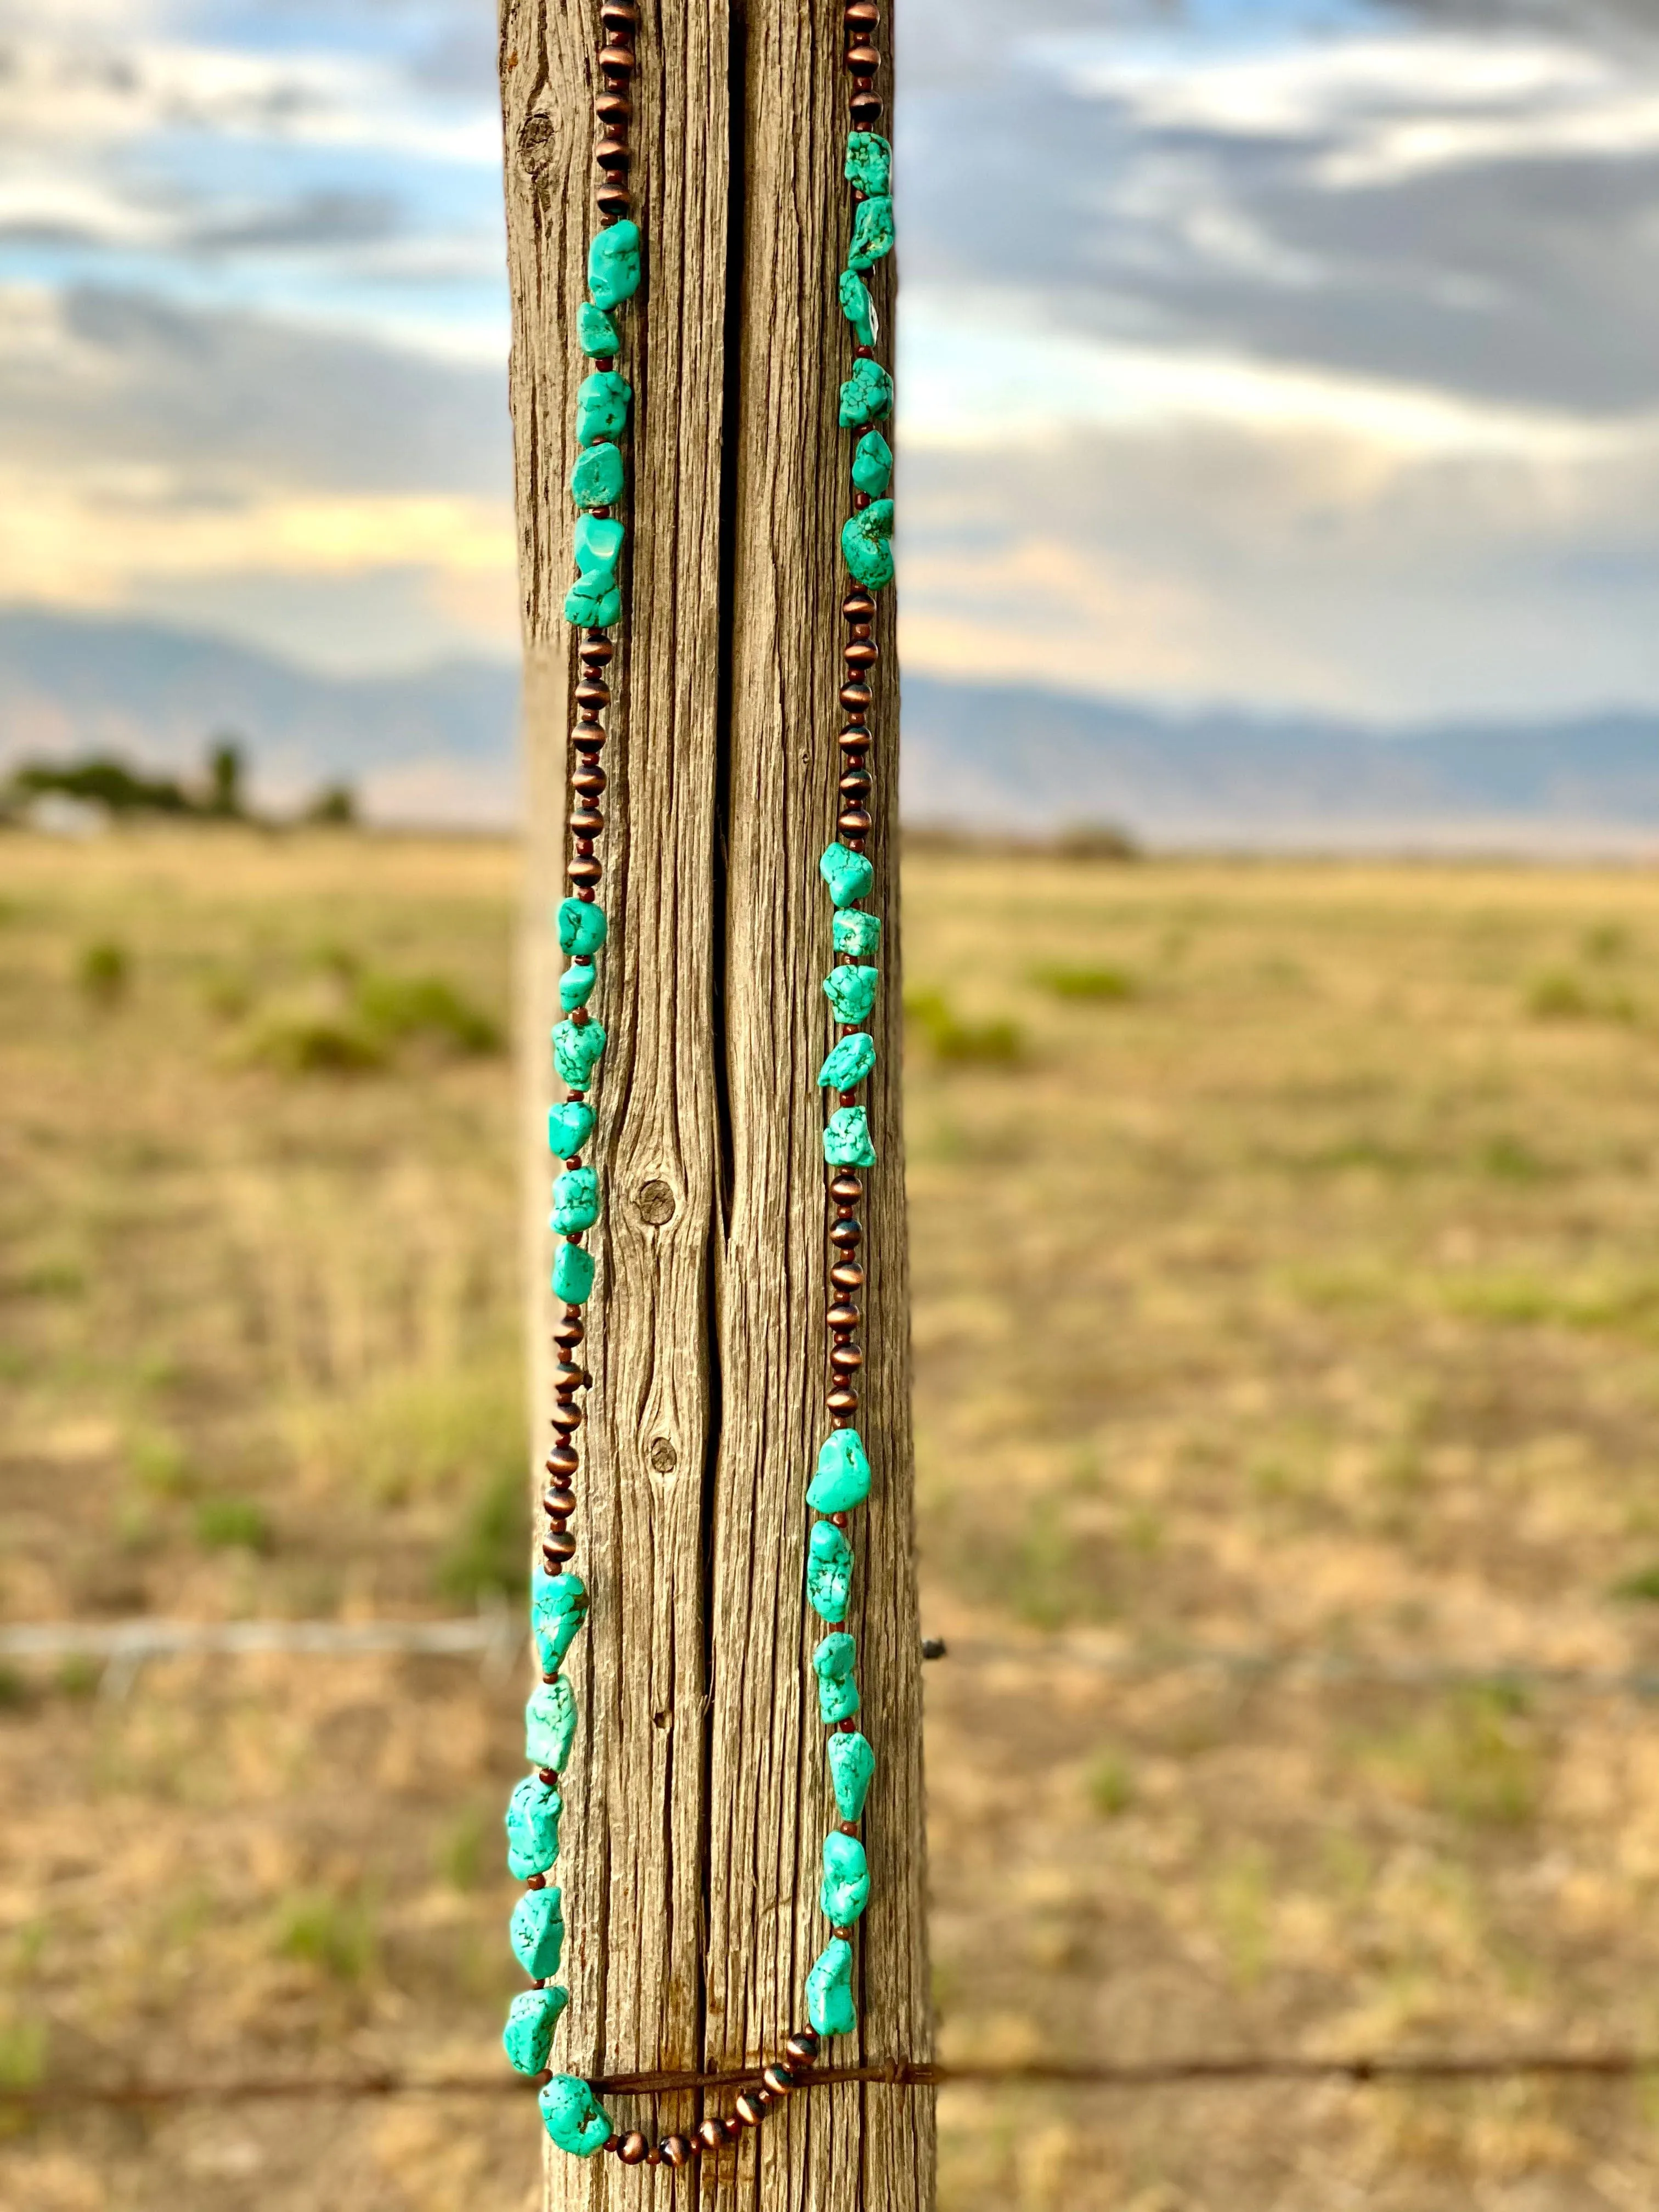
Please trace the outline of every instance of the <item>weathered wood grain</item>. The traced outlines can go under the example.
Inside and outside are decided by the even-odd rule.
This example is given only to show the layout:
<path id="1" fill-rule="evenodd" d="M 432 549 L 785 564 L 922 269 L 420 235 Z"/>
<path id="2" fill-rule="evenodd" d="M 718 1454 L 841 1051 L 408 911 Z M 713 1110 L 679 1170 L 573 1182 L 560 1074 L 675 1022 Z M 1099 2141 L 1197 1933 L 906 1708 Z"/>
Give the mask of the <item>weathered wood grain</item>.
<path id="1" fill-rule="evenodd" d="M 574 1670 L 589 1722 L 572 1765 L 561 1874 L 571 1932 L 560 2062 L 582 2071 L 757 2062 L 801 2019 L 804 1971 L 826 1935 L 815 1900 L 830 1795 L 807 1655 L 820 1627 L 804 1601 L 805 1488 L 824 1417 L 825 1212 L 815 1069 L 833 1034 L 819 982 L 830 963 L 829 910 L 815 865 L 834 828 L 845 458 L 833 410 L 850 344 L 833 293 L 848 219 L 839 0 L 644 0 L 633 136 L 647 268 L 623 363 L 635 386 L 629 570 L 610 718 L 606 902 L 614 933 L 592 1008 L 608 1030 L 594 1152 L 608 1190 L 589 1352 L 594 1375 L 580 1528 L 594 1611 Z M 538 1436 L 546 1421 L 546 1047 L 557 963 L 546 921 L 559 890 L 574 647 L 558 611 L 571 566 L 568 475 L 579 359 L 570 333 L 589 226 L 594 0 L 503 0 L 501 34 L 530 830 L 523 979 Z M 889 607 L 880 633 L 877 897 L 888 922 L 872 1116 L 883 1158 L 871 1178 L 866 1432 L 878 1485 L 858 1532 L 860 1686 L 880 1765 L 867 1822 L 875 1893 L 860 1942 L 863 2057 L 928 2057 L 918 1639 L 912 1546 L 895 838 L 897 682 Z M 765 2202 L 769 2212 L 918 2212 L 933 2203 L 932 2109 L 927 2092 L 847 2087 L 804 2099 L 693 2183 L 553 2155 L 549 2207 Z M 657 2133 L 696 2119 L 689 2096 L 618 2108 Z"/>

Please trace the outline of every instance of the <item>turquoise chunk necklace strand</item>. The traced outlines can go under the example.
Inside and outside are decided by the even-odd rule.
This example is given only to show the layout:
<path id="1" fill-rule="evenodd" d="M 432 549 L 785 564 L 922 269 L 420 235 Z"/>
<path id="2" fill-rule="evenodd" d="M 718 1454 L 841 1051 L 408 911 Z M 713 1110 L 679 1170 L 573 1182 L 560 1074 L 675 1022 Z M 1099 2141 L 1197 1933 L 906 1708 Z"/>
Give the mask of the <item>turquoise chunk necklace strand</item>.
<path id="1" fill-rule="evenodd" d="M 580 632 L 567 895 L 557 907 L 562 1018 L 552 1030 L 553 1064 L 569 1096 L 550 1110 L 550 1149 L 563 1165 L 553 1185 L 553 1291 L 563 1310 L 553 1334 L 559 1356 L 539 1566 L 533 1579 L 531 1620 L 542 1678 L 526 1708 L 526 1757 L 533 1771 L 514 1791 L 507 1814 L 509 1870 L 526 1886 L 511 1917 L 511 1946 L 534 1985 L 513 2001 L 502 2040 L 513 2066 L 540 2081 L 539 2106 L 552 2142 L 578 2158 L 610 2151 L 624 2164 L 683 2167 L 737 2141 L 811 2078 L 824 2042 L 855 2032 L 852 1937 L 869 1899 L 870 1875 L 860 1828 L 876 1755 L 857 1723 L 856 1640 L 845 1631 L 854 1564 L 850 1517 L 869 1496 L 872 1468 L 857 1427 L 862 1176 L 876 1161 L 866 1109 L 857 1096 L 877 1060 L 866 1022 L 877 996 L 881 920 L 861 905 L 872 889 L 869 750 L 876 594 L 892 580 L 892 451 L 876 425 L 891 416 L 894 384 L 876 354 L 877 319 L 866 276 L 894 246 L 890 143 L 878 132 L 876 0 L 843 6 L 851 125 L 844 166 L 852 200 L 850 243 L 836 293 L 853 340 L 851 371 L 839 390 L 839 424 L 853 434 L 851 508 L 840 545 L 853 584 L 846 597 L 837 836 L 819 863 L 830 902 L 834 967 L 822 987 L 840 1032 L 817 1078 L 834 1102 L 822 1139 L 831 1202 L 829 1411 L 833 1425 L 805 1492 L 813 1516 L 807 1547 L 806 1595 L 828 1631 L 811 1655 L 836 1822 L 824 1840 L 820 1904 L 831 1935 L 805 1978 L 805 2026 L 735 2099 L 733 2111 L 659 2141 L 617 2128 L 586 2080 L 549 2070 L 553 2036 L 569 1994 L 555 1982 L 566 1939 L 560 1888 L 553 1883 L 562 1802 L 559 1785 L 578 1727 L 576 1700 L 562 1664 L 587 1615 L 588 1590 L 571 1564 L 586 1373 L 577 1360 L 595 1267 L 583 1238 L 600 1216 L 599 1177 L 581 1158 L 596 1119 L 587 1095 L 605 1048 L 605 1029 L 586 1012 L 607 931 L 595 845 L 604 829 L 605 677 L 622 611 L 623 447 L 633 392 L 622 371 L 625 307 L 641 285 L 641 234 L 628 189 L 629 89 L 638 63 L 635 0 L 601 0 L 596 229 L 574 331 L 591 368 L 577 391 L 574 564 L 563 613 Z"/>

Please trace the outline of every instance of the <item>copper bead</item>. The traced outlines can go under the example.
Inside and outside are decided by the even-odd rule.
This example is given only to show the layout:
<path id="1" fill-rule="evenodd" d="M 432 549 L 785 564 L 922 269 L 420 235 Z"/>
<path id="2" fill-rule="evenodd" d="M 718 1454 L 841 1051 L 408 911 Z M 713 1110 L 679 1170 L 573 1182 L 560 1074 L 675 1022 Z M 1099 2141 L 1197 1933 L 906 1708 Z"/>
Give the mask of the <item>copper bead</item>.
<path id="1" fill-rule="evenodd" d="M 674 2168 L 682 2168 L 690 2164 L 696 2154 L 692 2141 L 684 2135 L 674 2134 L 662 2139 L 659 2148 L 664 2162 Z"/>
<path id="2" fill-rule="evenodd" d="M 648 2154 L 649 2147 L 647 2138 L 636 2130 L 624 2134 L 616 2146 L 616 2154 L 623 2164 L 632 2166 L 643 2162 Z"/>
<path id="3" fill-rule="evenodd" d="M 766 2066 L 763 2070 L 763 2083 L 778 2097 L 787 2096 L 797 2085 L 796 2076 L 787 2065 L 774 2063 Z"/>
<path id="4" fill-rule="evenodd" d="M 725 2124 L 722 2119 L 715 2116 L 708 2116 L 700 2123 L 696 2131 L 696 2140 L 705 2152 L 714 2153 L 723 2148 L 726 2140 Z"/>
<path id="5" fill-rule="evenodd" d="M 786 2053 L 791 2063 L 797 2067 L 809 2068 L 815 2063 L 820 2050 L 819 2038 L 814 2030 L 808 2028 L 793 2033 L 785 2044 Z"/>
<path id="6" fill-rule="evenodd" d="M 771 2103 L 769 2094 L 763 2089 L 750 2088 L 740 2092 L 735 2100 L 736 2114 L 742 2124 L 748 2127 L 757 2127 L 766 2116 Z"/>

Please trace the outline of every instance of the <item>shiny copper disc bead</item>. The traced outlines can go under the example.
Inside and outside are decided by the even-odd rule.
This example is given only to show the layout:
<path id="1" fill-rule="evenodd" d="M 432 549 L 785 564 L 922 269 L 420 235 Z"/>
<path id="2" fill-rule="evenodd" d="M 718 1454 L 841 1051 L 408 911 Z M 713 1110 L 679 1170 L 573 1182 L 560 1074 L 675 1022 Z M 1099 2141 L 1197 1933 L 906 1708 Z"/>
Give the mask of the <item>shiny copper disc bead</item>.
<path id="1" fill-rule="evenodd" d="M 867 623 L 872 619 L 876 611 L 876 601 L 870 592 L 860 588 L 849 591 L 843 599 L 842 612 L 845 618 L 851 622 Z"/>
<path id="2" fill-rule="evenodd" d="M 860 1401 L 857 1393 L 849 1389 L 842 1388 L 830 1391 L 826 1398 L 826 1407 L 834 1422 L 838 1425 L 845 1425 L 855 1419 Z"/>
<path id="3" fill-rule="evenodd" d="M 842 1170 L 833 1177 L 829 1185 L 829 1194 L 838 1205 L 855 1204 L 863 1194 L 863 1187 L 860 1178 L 856 1173 Z"/>
<path id="4" fill-rule="evenodd" d="M 626 144 L 616 137 L 608 137 L 598 143 L 593 152 L 597 167 L 609 173 L 624 174 L 629 164 L 629 152 Z"/>
<path id="5" fill-rule="evenodd" d="M 861 767 L 855 767 L 844 772 L 839 779 L 837 789 L 848 800 L 862 799 L 872 788 L 872 780 L 868 771 Z"/>
<path id="6" fill-rule="evenodd" d="M 859 92 L 849 103 L 849 111 L 854 123 L 862 127 L 872 125 L 878 119 L 882 112 L 883 104 L 879 98 L 866 92 Z"/>
<path id="7" fill-rule="evenodd" d="M 594 105 L 596 116 L 601 123 L 619 135 L 625 129 L 632 113 L 631 101 L 622 93 L 608 90 L 597 96 Z"/>
<path id="8" fill-rule="evenodd" d="M 787 2059 L 797 2067 L 809 2068 L 816 2063 L 820 2049 L 820 2040 L 815 2030 L 809 2028 L 797 2031 L 787 2039 L 785 2048 Z"/>
<path id="9" fill-rule="evenodd" d="M 552 1486 L 542 1493 L 541 1503 L 544 1511 L 552 1516 L 562 1520 L 575 1511 L 578 1501 L 575 1492 L 565 1486 Z"/>
<path id="10" fill-rule="evenodd" d="M 615 2143 L 615 2154 L 622 2164 L 631 2166 L 644 2162 L 649 2149 L 647 2139 L 639 2131 L 631 2131 L 621 2136 Z"/>
<path id="11" fill-rule="evenodd" d="M 867 669 L 878 659 L 880 649 L 873 639 L 854 637 L 842 647 L 842 659 L 848 665 L 860 669 Z"/>
<path id="12" fill-rule="evenodd" d="M 863 1352 L 855 1344 L 837 1344 L 831 1350 L 829 1362 L 839 1378 L 846 1378 L 857 1372 L 863 1364 Z"/>
<path id="13" fill-rule="evenodd" d="M 866 42 L 860 42 L 849 48 L 845 58 L 847 69 L 855 76 L 871 76 L 878 69 L 881 58 L 878 50 Z"/>
<path id="14" fill-rule="evenodd" d="M 571 881 L 579 885 L 584 884 L 595 885 L 603 878 L 603 866 L 596 859 L 578 857 L 569 863 L 567 872 Z"/>
<path id="15" fill-rule="evenodd" d="M 639 15 L 635 0 L 603 0 L 599 13 L 602 24 L 609 30 L 614 27 L 626 31 L 637 25 Z"/>
<path id="16" fill-rule="evenodd" d="M 857 844 L 868 836 L 872 827 L 872 817 L 866 811 L 859 807 L 850 807 L 842 811 L 837 817 L 837 829 L 843 842 Z"/>
<path id="17" fill-rule="evenodd" d="M 830 1243 L 839 1249 L 854 1251 L 862 1241 L 862 1227 L 856 1219 L 837 1219 L 831 1224 L 829 1234 Z"/>
<path id="18" fill-rule="evenodd" d="M 579 657 L 585 665 L 591 663 L 601 666 L 607 665 L 613 657 L 616 650 L 613 641 L 602 631 L 591 630 L 584 632 L 579 648 Z"/>
<path id="19" fill-rule="evenodd" d="M 879 8 L 876 0 L 850 0 L 844 11 L 844 19 L 848 30 L 859 33 L 866 33 L 874 29 L 879 21 Z"/>
<path id="20" fill-rule="evenodd" d="M 677 2134 L 662 2138 L 659 2147 L 664 2162 L 677 2170 L 690 2164 L 696 2154 L 696 2150 L 690 2139 L 683 2135 Z"/>
<path id="21" fill-rule="evenodd" d="M 763 2069 L 763 2083 L 777 2097 L 786 2096 L 798 2086 L 795 2074 L 786 2065 L 773 2063 Z"/>
<path id="22" fill-rule="evenodd" d="M 580 1320 L 567 1317 L 556 1325 L 551 1334 L 553 1342 L 562 1348 L 573 1348 L 582 1341 L 586 1333 L 585 1326 Z"/>
<path id="23" fill-rule="evenodd" d="M 599 69 L 606 74 L 625 78 L 630 76 L 635 65 L 635 57 L 632 49 L 616 42 L 614 39 L 600 50 L 598 58 Z"/>
<path id="24" fill-rule="evenodd" d="M 556 1478 L 570 1477 L 579 1472 L 580 1462 L 577 1454 L 567 1443 L 562 1442 L 550 1452 L 545 1463 L 547 1474 Z"/>
<path id="25" fill-rule="evenodd" d="M 565 1436 L 572 1434 L 582 1425 L 583 1415 L 581 1408 L 571 1401 L 566 1400 L 557 1402 L 549 1418 L 552 1426 Z"/>
<path id="26" fill-rule="evenodd" d="M 873 695 L 868 684 L 860 680 L 854 680 L 843 684 L 839 694 L 840 702 L 844 710 L 850 715 L 857 715 L 866 713 L 872 703 Z"/>
<path id="27" fill-rule="evenodd" d="M 861 1318 L 860 1309 L 849 1302 L 838 1302 L 830 1307 L 826 1315 L 826 1325 L 833 1331 L 852 1331 L 859 1326 Z"/>
<path id="28" fill-rule="evenodd" d="M 556 1562 L 562 1565 L 574 1556 L 577 1547 L 576 1540 L 567 1529 L 550 1529 L 544 1538 L 541 1547 L 544 1559 L 551 1564 Z"/>
<path id="29" fill-rule="evenodd" d="M 609 685 L 599 678 L 589 678 L 579 682 L 574 691 L 575 702 L 586 717 L 604 709 L 611 703 L 611 694 Z"/>
<path id="30" fill-rule="evenodd" d="M 631 207 L 630 196 L 624 186 L 608 179 L 600 184 L 595 193 L 595 204 L 602 215 L 609 218 L 618 219 L 628 216 Z"/>
<path id="31" fill-rule="evenodd" d="M 830 1282 L 838 1291 L 849 1296 L 862 1289 L 866 1279 L 864 1269 L 856 1261 L 842 1261 L 835 1264 L 830 1270 Z"/>
<path id="32" fill-rule="evenodd" d="M 585 1369 L 568 1364 L 562 1364 L 555 1369 L 552 1379 L 556 1391 L 562 1393 L 585 1387 L 590 1379 Z"/>
<path id="33" fill-rule="evenodd" d="M 601 811 L 585 807 L 574 810 L 570 815 L 568 826 L 572 834 L 585 839 L 591 839 L 602 834 L 605 826 L 605 817 Z"/>
<path id="34" fill-rule="evenodd" d="M 696 2130 L 696 2140 L 704 2152 L 714 2153 L 724 2148 L 726 2139 L 725 2123 L 721 2118 L 711 2115 L 702 2121 Z"/>
<path id="35" fill-rule="evenodd" d="M 580 797 L 596 799 L 608 787 L 608 778 L 605 771 L 596 765 L 585 765 L 573 772 L 570 780 L 571 789 Z"/>
<path id="36" fill-rule="evenodd" d="M 735 2111 L 741 2122 L 747 2127 L 756 2127 L 761 2124 L 771 2108 L 773 2100 L 770 2092 L 761 2087 L 745 2089 L 738 2094 L 735 2100 Z"/>

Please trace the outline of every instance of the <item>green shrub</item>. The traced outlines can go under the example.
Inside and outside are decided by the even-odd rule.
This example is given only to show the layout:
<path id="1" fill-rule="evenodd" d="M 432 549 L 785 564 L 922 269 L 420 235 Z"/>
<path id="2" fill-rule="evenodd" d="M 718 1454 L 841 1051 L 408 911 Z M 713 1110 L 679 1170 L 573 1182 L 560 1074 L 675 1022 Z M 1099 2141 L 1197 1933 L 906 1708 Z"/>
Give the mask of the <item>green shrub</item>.
<path id="1" fill-rule="evenodd" d="M 918 1029 L 936 1058 L 944 1064 L 1012 1066 L 1024 1057 L 1024 1037 L 1016 1022 L 1003 1017 L 976 1023 L 958 1018 L 943 991 L 922 988 L 905 994 L 904 1010 L 908 1019 Z"/>
<path id="2" fill-rule="evenodd" d="M 203 1499 L 195 1510 L 192 1524 L 196 1541 L 206 1549 L 244 1549 L 262 1554 L 272 1547 L 272 1534 L 267 1514 L 254 1500 L 228 1495 Z"/>
<path id="3" fill-rule="evenodd" d="M 358 979 L 356 993 L 356 1010 L 368 1030 L 393 1044 L 415 1037 L 427 1038 L 463 1055 L 489 1055 L 502 1050 L 503 1038 L 500 1024 L 466 999 L 447 979 L 432 975 L 407 977 L 368 973 Z"/>
<path id="4" fill-rule="evenodd" d="M 1129 1809 L 1133 1802 L 1134 1793 L 1133 1774 L 1124 1755 L 1114 1749 L 1108 1749 L 1096 1757 L 1088 1771 L 1085 1784 L 1092 1809 L 1106 1819 L 1118 1818 Z"/>
<path id="5" fill-rule="evenodd" d="M 131 959 L 125 947 L 116 939 L 100 939 L 86 944 L 78 953 L 76 964 L 76 980 L 80 991 L 89 1002 L 103 1007 L 112 1006 L 125 996 L 131 980 Z"/>
<path id="6" fill-rule="evenodd" d="M 519 1595 L 526 1586 L 530 1540 L 527 1485 L 520 1469 L 502 1468 L 473 1500 L 453 1546 L 440 1561 L 436 1572 L 437 1586 L 442 1594 L 464 1603 L 489 1594 Z"/>
<path id="7" fill-rule="evenodd" d="M 1034 969 L 1032 980 L 1062 1000 L 1123 1002 L 1138 996 L 1138 985 L 1126 971 L 1112 967 L 1074 967 L 1053 963 Z"/>
<path id="8" fill-rule="evenodd" d="M 1618 1599 L 1628 1601 L 1659 1603 L 1659 1563 L 1656 1563 L 1620 1579 L 1612 1585 L 1610 1595 Z"/>
<path id="9" fill-rule="evenodd" d="M 351 1012 L 296 1003 L 269 1009 L 245 1036 L 237 1056 L 249 1065 L 262 1065 L 283 1074 L 349 1074 L 371 1072 L 385 1066 L 388 1056 L 385 1042 Z"/>
<path id="10" fill-rule="evenodd" d="M 371 1904 L 360 1893 L 339 1894 L 324 1891 L 306 1891 L 293 1895 L 278 1909 L 274 1944 L 279 1956 L 314 1966 L 339 1982 L 351 1984 L 366 1980 L 374 1966 L 378 1950 L 377 1916 Z"/>

